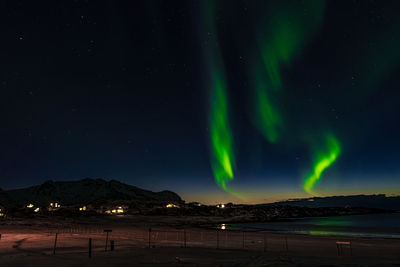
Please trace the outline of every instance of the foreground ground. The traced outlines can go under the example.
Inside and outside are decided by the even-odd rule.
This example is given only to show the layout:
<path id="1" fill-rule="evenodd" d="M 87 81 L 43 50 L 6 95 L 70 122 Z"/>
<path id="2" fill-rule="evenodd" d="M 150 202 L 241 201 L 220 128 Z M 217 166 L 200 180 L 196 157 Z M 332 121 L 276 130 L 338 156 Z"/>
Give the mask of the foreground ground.
<path id="1" fill-rule="evenodd" d="M 98 267 L 107 266 L 400 266 L 400 240 L 396 239 L 344 237 L 314 235 L 277 234 L 257 232 L 247 232 L 205 229 L 201 229 L 187 226 L 178 228 L 154 223 L 156 221 L 166 221 L 161 218 L 151 217 L 153 223 L 148 224 L 141 220 L 130 223 L 126 221 L 113 222 L 109 221 L 103 224 L 95 224 L 87 221 L 51 224 L 40 221 L 28 221 L 8 222 L 0 225 L 0 266 L 94 266 Z M 337 241 L 350 242 L 351 248 L 346 245 L 343 249 L 343 253 L 338 256 Z M 105 252 L 106 234 L 105 229 L 113 230 L 109 235 L 107 245 L 107 252 Z M 89 259 L 89 238 L 92 245 L 92 257 Z M 111 239 L 115 245 L 115 250 L 110 252 Z"/>
<path id="2" fill-rule="evenodd" d="M 25 251 L 20 253 L 8 255 L 2 255 L 0 258 L 0 266 L 4 267 L 13 266 L 41 266 L 45 267 L 50 266 L 55 266 L 59 267 L 68 266 L 94 266 L 98 267 L 115 266 L 400 266 L 400 261 L 367 258 L 369 259 L 346 257 L 326 257 L 322 255 L 307 256 L 295 255 L 288 253 L 251 251 L 239 250 L 200 248 L 137 248 L 128 250 L 101 252 L 94 253 L 90 259 L 88 257 L 86 253 L 66 253 L 55 255 Z"/>

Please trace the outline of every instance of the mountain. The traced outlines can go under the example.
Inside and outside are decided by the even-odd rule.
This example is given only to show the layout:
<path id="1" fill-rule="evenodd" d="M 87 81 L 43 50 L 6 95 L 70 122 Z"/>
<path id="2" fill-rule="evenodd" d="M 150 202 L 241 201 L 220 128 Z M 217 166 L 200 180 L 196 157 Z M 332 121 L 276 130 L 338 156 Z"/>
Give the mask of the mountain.
<path id="1" fill-rule="evenodd" d="M 98 204 L 116 201 L 124 201 L 146 203 L 162 204 L 170 202 L 177 203 L 183 203 L 182 199 L 176 193 L 169 191 L 154 192 L 146 190 L 114 180 L 108 181 L 101 179 L 93 179 L 88 178 L 78 181 L 67 181 L 61 182 L 47 181 L 40 185 L 28 187 L 29 188 L 10 190 L 0 190 L 0 205 L 7 207 L 22 207 L 30 203 L 40 206 L 48 206 L 50 202 L 59 202 L 62 206 L 89 204 Z"/>
<path id="2" fill-rule="evenodd" d="M 360 195 L 340 196 L 320 197 L 316 197 L 300 199 L 293 199 L 285 201 L 273 203 L 275 205 L 289 205 L 294 206 L 314 208 L 327 207 L 364 207 L 381 209 L 400 210 L 400 196 L 393 196 L 389 197 L 383 194 L 377 194 L 375 195 Z"/>

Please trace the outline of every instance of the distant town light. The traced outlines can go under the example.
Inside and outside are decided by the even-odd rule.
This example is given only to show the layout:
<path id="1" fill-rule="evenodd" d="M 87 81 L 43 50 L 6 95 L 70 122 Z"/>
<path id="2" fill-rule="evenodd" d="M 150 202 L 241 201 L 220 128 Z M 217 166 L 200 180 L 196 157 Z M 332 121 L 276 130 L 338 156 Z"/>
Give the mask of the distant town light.
<path id="1" fill-rule="evenodd" d="M 220 208 L 225 208 L 225 204 L 218 204 L 217 207 Z"/>
<path id="2" fill-rule="evenodd" d="M 168 208 L 179 208 L 179 206 L 172 203 L 170 203 L 165 206 Z"/>
<path id="3" fill-rule="evenodd" d="M 31 204 L 29 204 L 25 207 L 29 208 L 33 208 L 34 206 L 34 205 L 30 203 Z"/>
<path id="4" fill-rule="evenodd" d="M 3 217 L 4 215 L 4 213 L 0 212 L 0 217 Z M 1 210 L 0 209 L 0 211 L 1 211 Z"/>
<path id="5" fill-rule="evenodd" d="M 78 209 L 81 211 L 86 211 L 87 209 L 87 207 L 85 206 L 81 207 Z"/>
<path id="6" fill-rule="evenodd" d="M 57 202 L 55 203 L 51 202 L 50 204 L 50 208 L 60 208 L 61 207 Z"/>
<path id="7" fill-rule="evenodd" d="M 225 230 L 226 229 L 226 225 L 225 224 L 221 224 L 221 230 Z"/>
<path id="8" fill-rule="evenodd" d="M 40 211 L 40 208 L 38 206 L 34 211 L 35 213 L 36 211 L 36 213 Z"/>

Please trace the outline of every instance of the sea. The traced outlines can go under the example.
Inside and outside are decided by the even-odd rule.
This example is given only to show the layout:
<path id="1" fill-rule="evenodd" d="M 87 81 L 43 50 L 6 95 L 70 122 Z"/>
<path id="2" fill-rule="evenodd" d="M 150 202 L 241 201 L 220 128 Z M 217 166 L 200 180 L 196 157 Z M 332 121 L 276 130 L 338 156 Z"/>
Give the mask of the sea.
<path id="1" fill-rule="evenodd" d="M 249 223 L 222 225 L 223 229 L 227 229 L 249 231 L 254 231 L 278 233 L 289 233 L 315 235 L 349 236 L 365 237 L 400 238 L 400 212 L 395 213 L 374 214 L 358 215 L 341 216 L 319 217 L 313 217 L 289 219 L 271 222 Z"/>

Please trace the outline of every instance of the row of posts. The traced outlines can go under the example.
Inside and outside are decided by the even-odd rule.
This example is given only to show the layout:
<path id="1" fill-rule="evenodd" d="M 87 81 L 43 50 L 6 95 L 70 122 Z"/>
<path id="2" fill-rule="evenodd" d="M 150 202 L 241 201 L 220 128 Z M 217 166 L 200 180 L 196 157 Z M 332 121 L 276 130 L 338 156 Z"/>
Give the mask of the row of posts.
<path id="1" fill-rule="evenodd" d="M 184 228 L 183 235 L 183 247 L 186 248 L 187 246 L 186 230 Z M 267 236 L 265 233 L 263 236 L 264 252 L 268 251 L 267 250 Z M 151 248 L 151 234 L 152 230 L 153 229 L 149 228 L 148 235 L 148 247 Z M 246 232 L 242 232 L 242 248 L 245 249 L 246 240 L 245 237 Z M 219 232 L 221 231 L 217 230 L 216 237 L 217 237 L 216 241 L 217 245 L 217 248 L 220 248 Z M 288 239 L 285 235 L 285 246 L 287 252 L 289 250 L 288 245 Z"/>
<path id="2" fill-rule="evenodd" d="M 114 240 L 110 240 L 110 242 L 108 242 L 109 237 L 109 233 L 113 231 L 111 230 L 104 230 L 105 233 L 106 231 L 106 236 L 105 251 L 107 251 L 108 247 L 108 243 L 110 243 L 110 250 L 114 252 L 115 246 Z M 88 251 L 88 255 L 90 259 L 92 256 L 92 238 L 89 238 Z M 56 253 L 56 250 L 58 237 L 58 233 L 56 233 L 55 236 L 53 251 L 53 255 L 57 254 Z M 1 233 L 0 235 L 0 240 L 1 238 Z"/>
<path id="3" fill-rule="evenodd" d="M 351 242 L 336 242 L 337 246 L 338 253 L 338 257 L 343 255 L 343 245 L 347 245 L 350 249 L 350 254 L 351 256 L 352 252 Z M 108 245 L 109 233 L 113 232 L 111 230 L 105 230 L 103 231 L 107 234 L 106 235 L 105 251 L 107 251 Z M 92 254 L 92 238 L 89 238 L 89 242 L 88 251 L 89 258 L 91 258 Z M 58 237 L 58 233 L 56 233 L 55 236 L 53 251 L 53 255 L 57 254 L 56 253 L 56 250 Z M 151 234 L 152 230 L 153 229 L 149 228 L 148 233 L 148 247 L 151 248 Z M 183 247 L 186 248 L 187 246 L 186 230 L 184 230 L 183 235 Z M 264 247 L 264 252 L 268 251 L 267 250 L 267 235 L 265 234 L 263 235 L 264 239 L 263 241 Z M 114 251 L 115 247 L 114 244 L 114 240 L 110 240 L 110 251 Z M 245 232 L 242 232 L 243 235 L 242 240 L 242 248 L 245 249 Z M 288 239 L 285 235 L 285 246 L 287 252 L 289 250 L 288 245 Z M 219 248 L 219 230 L 217 230 L 217 241 L 216 239 L 217 244 L 217 248 Z M 2 236 L 0 233 L 0 241 Z"/>

